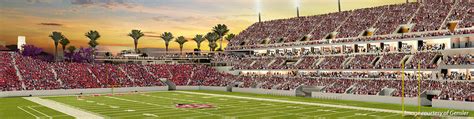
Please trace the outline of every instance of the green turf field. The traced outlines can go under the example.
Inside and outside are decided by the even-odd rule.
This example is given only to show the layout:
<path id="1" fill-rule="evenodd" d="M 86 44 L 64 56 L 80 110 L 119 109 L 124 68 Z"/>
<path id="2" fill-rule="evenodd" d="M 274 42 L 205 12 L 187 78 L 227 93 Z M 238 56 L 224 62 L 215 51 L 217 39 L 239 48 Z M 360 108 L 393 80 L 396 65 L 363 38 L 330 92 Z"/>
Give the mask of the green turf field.
<path id="1" fill-rule="evenodd" d="M 110 96 L 106 95 L 96 96 L 89 96 L 81 98 L 74 96 L 43 97 L 41 98 L 55 101 L 108 118 L 172 118 L 196 118 L 200 119 L 219 118 L 313 118 L 356 118 L 360 119 L 381 118 L 402 118 L 401 114 L 397 113 L 382 112 L 334 107 L 320 106 L 316 105 L 325 104 L 340 106 L 363 107 L 372 109 L 401 110 L 400 105 L 378 103 L 374 103 L 334 100 L 328 100 L 309 98 L 265 95 L 229 92 L 205 91 L 167 91 L 165 92 L 155 92 L 135 94 L 130 94 Z M 60 113 L 20 98 L 0 98 L 1 102 L 8 101 L 12 103 L 5 103 L 9 108 L 0 107 L 2 114 L 0 117 L 15 118 L 35 118 L 32 114 L 44 118 L 52 117 L 55 118 L 67 118 Z M 176 104 L 209 104 L 214 106 L 214 108 L 197 109 L 193 108 L 176 108 Z M 427 107 L 421 107 L 423 112 L 439 111 L 442 112 L 449 110 Z M 419 108 L 415 106 L 406 106 L 407 111 L 416 112 Z M 29 114 L 21 110 L 15 106 L 26 107 L 28 111 L 33 113 Z M 3 112 L 16 111 L 16 114 L 3 114 Z M 469 116 L 474 118 L 474 112 L 470 111 Z M 29 109 L 28 106 L 36 110 L 36 111 Z M 413 116 L 408 116 L 405 118 L 413 118 Z M 426 119 L 432 117 L 422 117 Z M 456 112 L 461 110 L 452 110 Z M 45 114 L 38 113 L 37 111 L 44 113 Z"/>
<path id="2" fill-rule="evenodd" d="M 38 118 L 47 119 L 51 118 L 64 119 L 72 119 L 73 117 L 67 115 L 57 111 L 51 109 L 29 101 L 22 98 L 0 98 L 0 119 L 29 119 L 27 118 L 33 119 Z"/>

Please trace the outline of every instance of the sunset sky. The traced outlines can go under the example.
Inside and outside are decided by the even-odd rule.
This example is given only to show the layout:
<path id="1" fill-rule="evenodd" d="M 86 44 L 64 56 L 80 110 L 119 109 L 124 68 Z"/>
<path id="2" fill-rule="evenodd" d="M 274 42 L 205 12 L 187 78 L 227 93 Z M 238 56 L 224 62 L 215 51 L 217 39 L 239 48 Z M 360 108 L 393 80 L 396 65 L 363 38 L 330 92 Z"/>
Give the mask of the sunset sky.
<path id="1" fill-rule="evenodd" d="M 101 50 L 109 50 L 113 52 L 117 52 L 124 49 L 133 49 L 133 40 L 126 35 L 133 29 L 141 29 L 147 36 L 139 40 L 139 48 L 163 48 L 164 44 L 163 40 L 157 37 L 164 32 L 172 32 L 175 37 L 179 36 L 183 36 L 190 39 L 197 34 L 205 34 L 211 30 L 211 28 L 217 24 L 226 24 L 229 28 L 231 33 L 237 34 L 253 23 L 258 21 L 257 12 L 259 9 L 262 14 L 262 20 L 268 20 L 295 17 L 297 13 L 295 9 L 299 1 L 300 11 L 301 16 L 315 15 L 332 12 L 337 12 L 337 0 L 5 0 L 0 0 L 0 41 L 4 41 L 8 44 L 14 44 L 17 40 L 17 36 L 22 35 L 27 37 L 27 44 L 32 44 L 46 49 L 51 52 L 53 48 L 53 41 L 47 36 L 54 31 L 60 31 L 71 40 L 71 45 L 78 47 L 87 47 L 88 39 L 83 35 L 90 30 L 98 30 L 102 37 L 98 41 Z M 341 0 L 342 4 L 342 10 L 347 10 L 391 4 L 404 3 L 406 0 Z M 186 43 L 185 49 L 190 50 L 196 47 L 195 41 Z M 178 44 L 174 42 L 170 44 L 170 48 L 178 49 Z M 208 49 L 206 41 L 202 45 L 204 50 Z"/>

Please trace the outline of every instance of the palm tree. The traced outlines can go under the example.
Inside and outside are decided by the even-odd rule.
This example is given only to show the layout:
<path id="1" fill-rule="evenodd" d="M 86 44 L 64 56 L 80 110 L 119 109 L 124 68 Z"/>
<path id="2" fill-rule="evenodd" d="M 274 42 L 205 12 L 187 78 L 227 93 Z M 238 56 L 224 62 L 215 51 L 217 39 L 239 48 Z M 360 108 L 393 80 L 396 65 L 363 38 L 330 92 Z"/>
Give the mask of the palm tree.
<path id="1" fill-rule="evenodd" d="M 235 34 L 231 33 L 232 34 L 228 34 L 225 38 L 229 43 L 235 36 Z"/>
<path id="2" fill-rule="evenodd" d="M 219 39 L 219 35 L 217 33 L 213 32 L 208 32 L 210 33 L 207 33 L 205 37 L 208 41 L 209 43 L 210 51 L 214 51 L 217 46 L 216 40 L 217 41 Z"/>
<path id="3" fill-rule="evenodd" d="M 98 40 L 101 36 L 100 36 L 99 32 L 98 32 L 94 30 L 91 30 L 84 35 L 88 38 L 90 39 L 88 40 L 94 41 Z"/>
<path id="4" fill-rule="evenodd" d="M 93 56 L 95 59 L 95 52 L 94 54 L 96 46 L 100 44 L 97 41 L 101 36 L 98 31 L 92 30 L 88 31 L 90 32 L 85 33 L 85 35 L 90 41 L 88 42 L 89 46 L 93 48 L 92 51 L 93 49 L 92 53 L 93 51 Z"/>
<path id="5" fill-rule="evenodd" d="M 200 47 L 202 42 L 206 40 L 203 36 L 204 35 L 197 34 L 199 35 L 197 35 L 191 40 L 194 40 L 195 41 L 197 45 L 197 49 L 200 50 L 201 50 Z"/>
<path id="6" fill-rule="evenodd" d="M 215 42 L 210 42 L 209 45 L 210 51 L 215 51 L 215 50 L 217 47 L 217 43 Z"/>
<path id="7" fill-rule="evenodd" d="M 57 54 L 58 56 L 57 49 L 60 39 L 61 41 L 64 37 L 61 32 L 58 32 L 54 31 L 50 36 L 49 34 L 50 39 L 51 37 L 54 42 L 55 48 L 55 62 L 57 59 Z"/>
<path id="8" fill-rule="evenodd" d="M 165 32 L 159 37 L 162 38 L 165 42 L 166 52 L 167 54 L 168 50 L 169 42 L 174 38 L 171 32 Z"/>
<path id="9" fill-rule="evenodd" d="M 232 34 L 228 34 L 225 38 L 228 42 L 229 44 L 230 42 L 235 36 L 235 34 L 231 33 Z"/>
<path id="10" fill-rule="evenodd" d="M 66 46 L 70 44 L 70 40 L 69 42 L 68 38 L 64 37 L 60 42 L 61 46 L 62 44 L 63 55 L 64 55 L 66 51 L 64 50 L 66 50 Z"/>
<path id="11" fill-rule="evenodd" d="M 72 61 L 72 56 L 76 49 L 76 47 L 74 46 L 70 46 L 68 47 L 67 48 L 67 49 L 69 53 L 68 52 L 69 56 L 68 57 L 69 61 Z"/>
<path id="12" fill-rule="evenodd" d="M 70 46 L 66 49 L 70 52 L 68 53 L 74 53 L 74 52 L 76 49 L 76 47 L 74 46 Z"/>
<path id="13" fill-rule="evenodd" d="M 97 45 L 98 47 L 99 43 L 95 40 L 90 40 L 88 43 L 91 48 L 95 49 Z"/>
<path id="14" fill-rule="evenodd" d="M 185 43 L 189 41 L 187 40 L 182 36 L 179 36 L 179 37 L 175 39 L 175 43 L 176 41 L 179 45 L 181 54 L 182 54 L 182 50 Z"/>
<path id="15" fill-rule="evenodd" d="M 218 24 L 218 25 L 213 27 L 213 32 L 217 33 L 219 36 L 219 38 L 221 38 L 219 50 L 220 48 L 222 51 L 222 44 L 224 36 L 229 32 L 229 30 L 225 24 Z"/>
<path id="16" fill-rule="evenodd" d="M 132 39 L 134 40 L 134 43 L 135 53 L 138 53 L 138 47 L 137 49 L 138 41 L 139 39 L 144 36 L 144 33 L 139 30 L 133 29 L 135 30 L 130 31 L 132 32 L 127 35 L 133 38 Z"/>

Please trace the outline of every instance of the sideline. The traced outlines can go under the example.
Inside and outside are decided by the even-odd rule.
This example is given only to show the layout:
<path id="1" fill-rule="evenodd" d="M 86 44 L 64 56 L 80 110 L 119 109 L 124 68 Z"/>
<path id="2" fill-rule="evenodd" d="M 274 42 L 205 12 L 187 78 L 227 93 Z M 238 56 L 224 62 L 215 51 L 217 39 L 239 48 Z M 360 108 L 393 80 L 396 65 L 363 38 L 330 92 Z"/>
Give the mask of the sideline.
<path id="1" fill-rule="evenodd" d="M 72 116 L 77 119 L 104 119 L 104 117 L 87 112 L 74 108 L 70 107 L 54 101 L 50 100 L 42 99 L 38 97 L 22 97 L 25 99 L 39 104 L 52 109 L 63 113 L 68 115 Z"/>
<path id="2" fill-rule="evenodd" d="M 24 109 L 18 106 L 16 107 L 23 111 L 35 117 L 35 119 L 41 119 L 39 117 L 35 115 L 28 111 L 27 111 Z"/>

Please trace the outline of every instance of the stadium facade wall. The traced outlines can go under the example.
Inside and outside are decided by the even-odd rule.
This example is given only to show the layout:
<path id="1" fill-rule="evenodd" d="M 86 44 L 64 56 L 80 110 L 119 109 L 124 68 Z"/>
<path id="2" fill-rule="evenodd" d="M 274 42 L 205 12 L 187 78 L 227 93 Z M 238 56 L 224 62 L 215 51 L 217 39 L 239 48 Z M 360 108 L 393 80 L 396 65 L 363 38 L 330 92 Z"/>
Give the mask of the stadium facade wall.
<path id="1" fill-rule="evenodd" d="M 232 92 L 239 92 L 246 93 L 263 94 L 273 95 L 286 96 L 296 96 L 296 91 L 294 90 L 277 90 L 265 89 L 249 88 L 234 88 L 236 87 L 232 88 Z"/>
<path id="2" fill-rule="evenodd" d="M 367 102 L 375 102 L 386 103 L 397 104 L 401 104 L 401 97 L 384 96 L 372 95 L 362 95 L 346 94 L 326 93 L 316 92 L 312 92 L 312 97 L 315 98 L 329 99 L 344 100 L 360 101 Z M 418 98 L 414 97 L 416 98 L 405 98 L 405 104 L 408 105 L 418 105 Z M 426 101 L 421 101 L 422 104 L 420 105 L 431 105 L 430 102 L 425 100 Z"/>
<path id="3" fill-rule="evenodd" d="M 18 91 L 10 91 L 0 92 L 0 97 L 10 97 L 29 96 L 46 96 L 67 95 L 77 95 L 81 93 L 84 94 L 95 94 L 110 93 L 114 92 L 115 93 L 122 93 L 136 91 L 168 91 L 168 86 L 157 86 L 155 87 L 134 87 L 114 88 L 103 88 L 83 89 L 69 89 L 49 90 L 38 90 Z"/>
<path id="4" fill-rule="evenodd" d="M 435 99 L 433 100 L 432 101 L 432 107 L 441 108 L 457 109 L 464 110 L 474 110 L 474 102 L 457 101 L 443 100 L 439 100 Z"/>
<path id="5" fill-rule="evenodd" d="M 228 91 L 227 87 L 223 87 L 213 86 L 200 86 L 199 90 L 200 88 L 200 90 L 204 90 L 219 91 Z"/>
<path id="6" fill-rule="evenodd" d="M 219 91 L 228 91 L 227 88 L 227 87 L 210 86 L 176 86 L 176 90 L 204 90 Z"/>
<path id="7" fill-rule="evenodd" d="M 175 89 L 178 90 L 199 90 L 201 86 L 176 86 Z"/>

